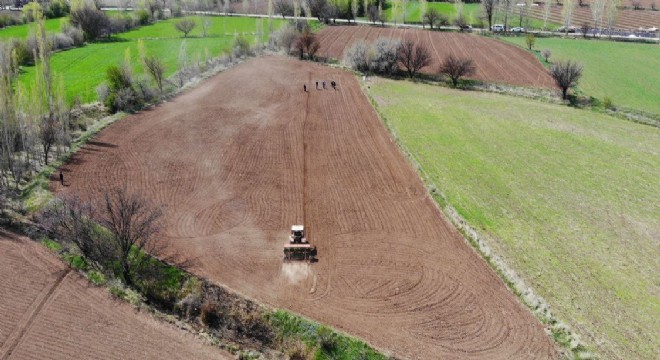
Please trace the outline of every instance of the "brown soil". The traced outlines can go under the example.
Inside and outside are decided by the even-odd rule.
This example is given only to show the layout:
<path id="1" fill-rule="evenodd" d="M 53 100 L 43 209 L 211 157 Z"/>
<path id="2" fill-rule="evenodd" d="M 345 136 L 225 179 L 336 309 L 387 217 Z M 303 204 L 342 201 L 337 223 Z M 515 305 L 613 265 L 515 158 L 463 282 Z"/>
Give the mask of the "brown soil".
<path id="1" fill-rule="evenodd" d="M 432 51 L 433 62 L 421 71 L 426 73 L 436 74 L 440 62 L 447 56 L 451 54 L 460 57 L 466 57 L 471 59 L 475 62 L 477 69 L 473 79 L 489 82 L 503 83 L 522 86 L 550 88 L 554 86 L 554 81 L 544 67 L 534 56 L 523 50 L 514 46 L 495 40 L 470 34 L 430 31 L 414 29 L 400 29 L 365 26 L 330 26 L 320 31 L 318 35 L 321 45 L 318 56 L 342 59 L 346 50 L 353 44 L 359 40 L 365 40 L 371 44 L 381 37 L 400 39 L 405 38 L 420 42 Z"/>
<path id="2" fill-rule="evenodd" d="M 340 70 L 282 57 L 266 57 L 253 60 L 212 78 L 198 88 L 152 110 L 128 117 L 105 129 L 65 166 L 65 188 L 54 179 L 50 188 L 59 193 L 79 192 L 95 199 L 110 187 L 123 186 L 142 193 L 166 207 L 166 224 L 163 236 L 170 242 L 170 252 L 194 261 L 191 271 L 274 306 L 287 308 L 361 337 L 404 358 L 487 359 L 554 358 L 558 355 L 538 320 L 517 300 L 484 261 L 471 249 L 437 209 L 424 186 L 388 134 L 353 75 Z M 318 247 L 319 262 L 311 265 L 298 263 L 283 264 L 282 246 L 286 242 L 291 224 L 305 224 L 309 240 Z M 327 90 L 315 90 L 315 81 L 328 80 Z M 330 89 L 330 79 L 339 82 L 337 91 Z M 306 82 L 309 93 L 302 91 Z"/>
<path id="3" fill-rule="evenodd" d="M 636 30 L 641 27 L 645 28 L 660 27 L 660 11 L 623 9 L 619 9 L 616 17 L 615 28 L 619 29 Z M 587 24 L 593 27 L 594 25 L 593 16 L 590 7 L 578 7 L 574 10 L 571 25 L 579 27 L 583 24 Z M 561 24 L 564 23 L 561 6 L 552 6 L 548 21 Z M 542 20 L 544 12 L 543 6 L 539 6 L 534 8 L 530 15 L 533 17 Z M 603 26 L 606 27 L 606 15 L 603 18 Z M 650 9 L 650 5 L 646 9 Z M 660 1 L 658 4 L 660 8 Z"/>
<path id="4" fill-rule="evenodd" d="M 112 298 L 104 289 L 91 286 L 85 279 L 65 266 L 51 253 L 42 246 L 24 238 L 5 232 L 0 233 L 0 359 L 170 359 L 233 359 L 230 354 L 205 344 L 201 340 L 156 319 L 146 313 L 137 313 L 131 305 Z"/>

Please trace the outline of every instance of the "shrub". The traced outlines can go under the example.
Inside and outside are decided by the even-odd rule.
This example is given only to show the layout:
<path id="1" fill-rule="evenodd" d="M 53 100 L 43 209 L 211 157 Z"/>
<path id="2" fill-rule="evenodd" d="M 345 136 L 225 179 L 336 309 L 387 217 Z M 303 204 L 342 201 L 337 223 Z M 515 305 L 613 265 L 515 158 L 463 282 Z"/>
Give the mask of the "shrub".
<path id="1" fill-rule="evenodd" d="M 370 67 L 374 72 L 382 74 L 391 75 L 395 74 L 398 70 L 397 57 L 397 50 L 400 44 L 399 41 L 386 38 L 380 38 L 375 41 L 372 53 L 372 57 Z"/>
<path id="2" fill-rule="evenodd" d="M 562 99 L 568 99 L 568 89 L 572 87 L 576 86 L 582 74 L 583 69 L 582 65 L 570 60 L 565 61 L 561 61 L 554 64 L 551 69 L 551 75 L 562 92 Z"/>
<path id="3" fill-rule="evenodd" d="M 11 45 L 15 55 L 18 65 L 30 65 L 34 63 L 33 54 L 28 47 L 27 41 L 23 40 L 13 39 Z"/>
<path id="4" fill-rule="evenodd" d="M 8 26 L 19 25 L 23 23 L 23 22 L 20 18 L 10 15 L 6 14 L 2 14 L 1 16 L 0 14 L 0 28 Z"/>
<path id="5" fill-rule="evenodd" d="M 603 105 L 605 109 L 614 110 L 615 110 L 615 107 L 611 98 L 607 96 L 606 96 L 603 101 Z"/>
<path id="6" fill-rule="evenodd" d="M 174 23 L 175 29 L 183 33 L 185 38 L 196 26 L 196 22 L 194 20 L 190 19 L 183 19 Z"/>
<path id="7" fill-rule="evenodd" d="M 311 358 L 310 350 L 306 346 L 302 341 L 298 340 L 286 345 L 286 354 L 288 359 L 293 360 L 306 360 Z"/>
<path id="8" fill-rule="evenodd" d="M 276 32 L 272 38 L 274 41 L 275 45 L 283 50 L 288 54 L 289 54 L 298 34 L 298 33 L 294 26 L 290 24 L 287 24 L 276 31 Z"/>
<path id="9" fill-rule="evenodd" d="M 535 42 L 535 37 L 533 34 L 529 33 L 528 33 L 525 38 L 525 42 L 529 50 L 531 51 L 534 46 Z"/>
<path id="10" fill-rule="evenodd" d="M 65 34 L 61 33 L 57 33 L 49 37 L 52 45 L 52 49 L 55 50 L 61 50 L 71 48 L 75 46 L 74 40 Z"/>
<path id="11" fill-rule="evenodd" d="M 43 10 L 41 5 L 37 2 L 30 2 L 23 6 L 23 7 L 21 12 L 23 17 L 24 22 L 31 22 L 35 21 L 35 16 L 34 18 L 35 11 L 43 14 Z"/>
<path id="12" fill-rule="evenodd" d="M 210 328 L 217 328 L 220 324 L 220 318 L 218 315 L 218 306 L 213 301 L 206 300 L 201 304 L 200 316 L 201 320 L 204 324 Z"/>
<path id="13" fill-rule="evenodd" d="M 110 26 L 110 20 L 104 12 L 90 5 L 86 5 L 70 12 L 70 20 L 71 24 L 80 28 L 84 33 L 87 40 L 93 41 L 102 35 L 108 33 Z"/>
<path id="14" fill-rule="evenodd" d="M 234 51 L 234 56 L 238 57 L 247 56 L 251 54 L 251 51 L 249 41 L 244 36 L 240 35 L 234 39 L 233 47 Z"/>
<path id="15" fill-rule="evenodd" d="M 62 0 L 52 0 L 48 6 L 45 15 L 48 18 L 56 18 L 63 17 L 69 14 L 70 10 L 70 6 L 66 1 Z"/>
<path id="16" fill-rule="evenodd" d="M 137 21 L 140 25 L 148 25 L 150 22 L 150 16 L 149 12 L 143 9 L 137 11 L 135 15 L 136 15 Z"/>
<path id="17" fill-rule="evenodd" d="M 338 340 L 336 334 L 332 330 L 325 326 L 319 326 L 317 329 L 317 338 L 319 346 L 326 352 L 332 352 L 336 349 L 338 344 Z"/>
<path id="18" fill-rule="evenodd" d="M 345 63 L 349 66 L 355 70 L 363 72 L 369 71 L 370 66 L 370 48 L 364 40 L 360 40 L 352 45 L 346 52 L 344 58 Z"/>
<path id="19" fill-rule="evenodd" d="M 439 68 L 440 73 L 448 76 L 451 80 L 453 87 L 456 87 L 461 77 L 472 75 L 476 70 L 476 66 L 472 59 L 466 58 L 457 58 L 452 54 L 445 58 L 441 64 Z"/>
<path id="20" fill-rule="evenodd" d="M 547 48 L 543 50 L 542 49 L 541 54 L 544 58 L 546 62 L 547 63 L 549 59 L 550 58 L 552 53 L 550 49 Z"/>

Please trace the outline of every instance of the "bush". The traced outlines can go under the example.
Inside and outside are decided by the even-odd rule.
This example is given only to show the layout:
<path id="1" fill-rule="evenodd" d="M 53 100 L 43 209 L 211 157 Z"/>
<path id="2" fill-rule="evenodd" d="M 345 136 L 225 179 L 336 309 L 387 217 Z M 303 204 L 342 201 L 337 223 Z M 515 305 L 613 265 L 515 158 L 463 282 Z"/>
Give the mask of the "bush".
<path id="1" fill-rule="evenodd" d="M 84 34 L 82 30 L 76 27 L 72 26 L 68 24 L 64 24 L 61 29 L 61 32 L 66 35 L 73 40 L 74 44 L 74 46 L 78 47 L 83 45 L 84 43 Z"/>
<path id="2" fill-rule="evenodd" d="M 11 46 L 12 46 L 18 65 L 29 65 L 34 64 L 34 59 L 33 54 L 28 47 L 27 41 L 23 40 L 14 39 Z"/>
<path id="3" fill-rule="evenodd" d="M 82 7 L 71 11 L 70 18 L 71 24 L 80 28 L 84 32 L 85 36 L 88 40 L 92 41 L 109 32 L 110 25 L 110 20 L 104 12 L 90 5 L 86 5 Z"/>
<path id="4" fill-rule="evenodd" d="M 293 45 L 298 35 L 298 33 L 294 25 L 288 24 L 276 31 L 276 32 L 272 38 L 274 42 L 274 45 L 283 50 L 288 54 L 290 54 Z"/>
<path id="5" fill-rule="evenodd" d="M 75 45 L 74 40 L 65 34 L 61 33 L 57 33 L 49 37 L 52 45 L 52 49 L 55 50 L 60 50 L 72 48 Z"/>
<path id="6" fill-rule="evenodd" d="M 336 334 L 332 330 L 325 326 L 319 326 L 317 329 L 317 338 L 319 346 L 326 352 L 332 352 L 336 349 L 338 344 L 338 340 Z"/>
<path id="7" fill-rule="evenodd" d="M 370 68 L 371 56 L 371 50 L 368 44 L 364 40 L 360 40 L 352 45 L 345 53 L 344 60 L 347 65 L 355 70 L 363 72 L 368 72 Z"/>
<path id="8" fill-rule="evenodd" d="M 611 98 L 606 96 L 603 101 L 603 105 L 605 109 L 614 110 L 615 110 L 615 107 Z"/>
<path id="9" fill-rule="evenodd" d="M 148 25 L 150 22 L 150 16 L 149 12 L 143 9 L 137 11 L 136 14 L 137 21 L 139 25 Z"/>
<path id="10" fill-rule="evenodd" d="M 374 72 L 382 74 L 391 75 L 395 74 L 398 70 L 397 57 L 397 50 L 400 44 L 399 41 L 386 38 L 378 38 L 375 43 L 372 51 L 373 57 L 372 56 L 370 67 Z"/>
<path id="11" fill-rule="evenodd" d="M 52 0 L 48 6 L 45 12 L 45 16 L 48 18 L 56 18 L 63 17 L 69 14 L 70 10 L 70 6 L 66 1 L 62 0 Z"/>
<path id="12" fill-rule="evenodd" d="M 234 51 L 234 55 L 235 57 L 239 57 L 251 55 L 251 51 L 249 42 L 248 41 L 244 36 L 240 35 L 234 39 L 233 47 Z"/>
<path id="13" fill-rule="evenodd" d="M 211 328 L 217 328 L 220 324 L 220 318 L 218 315 L 218 306 L 213 301 L 205 300 L 201 306 L 200 316 L 202 323 Z"/>
<path id="14" fill-rule="evenodd" d="M 23 21 L 19 18 L 7 14 L 4 14 L 0 15 L 0 28 L 2 28 L 8 26 L 19 25 L 23 23 Z"/>
<path id="15" fill-rule="evenodd" d="M 23 17 L 24 22 L 31 22 L 35 21 L 35 16 L 34 18 L 35 11 L 43 14 L 43 10 L 41 5 L 37 2 L 31 2 L 25 5 L 24 5 L 21 12 Z"/>

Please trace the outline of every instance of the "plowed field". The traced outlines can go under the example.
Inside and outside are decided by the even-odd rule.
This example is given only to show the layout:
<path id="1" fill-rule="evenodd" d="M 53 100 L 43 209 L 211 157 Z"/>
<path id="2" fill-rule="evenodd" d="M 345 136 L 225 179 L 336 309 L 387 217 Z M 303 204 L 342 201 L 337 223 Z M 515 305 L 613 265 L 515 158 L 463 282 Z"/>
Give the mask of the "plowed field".
<path id="1" fill-rule="evenodd" d="M 646 28 L 655 27 L 660 27 L 660 12 L 656 11 L 644 10 L 645 11 L 626 9 L 619 9 L 617 15 L 614 27 L 618 29 L 636 30 L 640 27 Z M 587 24 L 593 27 L 594 23 L 591 9 L 588 7 L 578 7 L 574 9 L 571 25 L 579 27 L 583 24 Z M 563 24 L 562 6 L 552 6 L 548 21 Z M 544 11 L 543 6 L 534 7 L 531 13 L 532 17 L 542 20 Z M 603 22 L 606 28 L 606 18 L 604 15 Z"/>
<path id="2" fill-rule="evenodd" d="M 321 45 L 318 56 L 342 59 L 346 50 L 353 44 L 359 40 L 364 40 L 371 43 L 382 37 L 398 39 L 408 38 L 420 42 L 425 45 L 431 50 L 433 59 L 431 64 L 421 70 L 427 73 L 436 73 L 440 62 L 447 56 L 451 54 L 460 57 L 469 57 L 475 62 L 477 69 L 473 79 L 484 81 L 534 87 L 554 87 L 554 81 L 539 61 L 532 55 L 519 48 L 491 39 L 468 34 L 428 31 L 413 29 L 400 29 L 365 26 L 333 26 L 324 28 L 318 35 Z"/>
<path id="3" fill-rule="evenodd" d="M 495 274 L 441 215 L 421 182 L 389 136 L 353 75 L 336 69 L 282 57 L 258 58 L 218 75 L 192 91 L 154 109 L 123 119 L 104 130 L 64 167 L 65 188 L 54 181 L 51 185 L 55 192 L 78 192 L 95 199 L 110 187 L 121 186 L 137 191 L 166 206 L 165 237 L 170 241 L 170 252 L 194 261 L 191 271 L 272 305 L 287 308 L 366 339 L 375 346 L 409 359 L 493 359 L 556 358 L 555 348 L 539 322 L 522 306 Z M 282 245 L 287 241 L 290 225 L 304 222 L 311 242 L 318 246 L 319 262 L 311 264 L 282 263 Z M 337 80 L 338 90 L 315 90 L 315 81 Z M 310 92 L 303 92 L 305 82 Z"/>
<path id="4" fill-rule="evenodd" d="M 131 305 L 112 299 L 104 289 L 89 287 L 87 280 L 76 273 L 70 271 L 52 254 L 43 247 L 26 239 L 4 232 L 0 233 L 0 359 L 200 359 L 233 359 L 231 355 L 203 343 L 198 339 L 168 324 L 162 323 L 145 313 L 136 313 Z"/>

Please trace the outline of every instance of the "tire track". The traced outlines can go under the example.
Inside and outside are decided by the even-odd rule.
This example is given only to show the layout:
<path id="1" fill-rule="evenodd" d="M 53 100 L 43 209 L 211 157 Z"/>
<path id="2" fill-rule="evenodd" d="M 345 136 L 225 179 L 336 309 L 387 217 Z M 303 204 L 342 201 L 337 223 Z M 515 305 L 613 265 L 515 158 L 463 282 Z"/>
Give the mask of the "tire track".
<path id="1" fill-rule="evenodd" d="M 35 319 L 40 313 L 44 306 L 71 271 L 70 269 L 65 269 L 67 270 L 60 271 L 60 273 L 49 287 L 44 288 L 41 293 L 37 296 L 28 310 L 16 326 L 13 332 L 9 336 L 7 340 L 0 349 L 0 359 L 6 360 L 10 358 L 13 352 L 20 343 L 25 335 L 32 325 Z"/>

